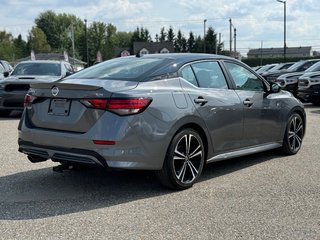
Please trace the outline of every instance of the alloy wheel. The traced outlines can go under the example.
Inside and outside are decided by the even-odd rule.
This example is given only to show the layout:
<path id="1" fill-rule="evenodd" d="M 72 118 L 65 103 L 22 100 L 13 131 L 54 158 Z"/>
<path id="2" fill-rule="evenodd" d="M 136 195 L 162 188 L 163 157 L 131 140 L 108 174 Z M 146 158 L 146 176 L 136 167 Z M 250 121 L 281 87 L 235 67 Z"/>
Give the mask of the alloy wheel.
<path id="1" fill-rule="evenodd" d="M 189 133 L 184 135 L 183 135 L 177 143 L 174 151 L 173 160 L 173 165 L 175 176 L 180 183 L 187 184 L 193 182 L 197 177 L 200 173 L 202 167 L 203 151 L 203 145 L 201 141 L 194 134 Z"/>
<path id="2" fill-rule="evenodd" d="M 288 131 L 288 140 L 290 149 L 295 152 L 299 150 L 301 146 L 302 142 L 303 134 L 303 124 L 302 120 L 299 115 L 296 115 L 291 119 Z"/>

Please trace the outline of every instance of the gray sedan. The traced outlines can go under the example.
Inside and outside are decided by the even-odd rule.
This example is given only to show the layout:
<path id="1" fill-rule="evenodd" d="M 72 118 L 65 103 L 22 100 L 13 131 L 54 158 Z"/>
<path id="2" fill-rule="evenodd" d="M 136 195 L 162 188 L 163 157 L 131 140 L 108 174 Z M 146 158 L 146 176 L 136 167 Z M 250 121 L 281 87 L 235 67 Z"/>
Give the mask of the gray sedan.
<path id="1" fill-rule="evenodd" d="M 163 185 L 176 189 L 185 189 L 191 187 L 198 179 L 205 164 L 272 149 L 280 148 L 287 154 L 296 154 L 301 146 L 305 131 L 305 112 L 302 103 L 286 91 L 281 91 L 278 84 L 267 82 L 246 65 L 234 59 L 222 56 L 203 54 L 150 54 L 150 55 L 126 57 L 114 59 L 101 63 L 56 82 L 31 84 L 31 88 L 25 99 L 25 109 L 19 125 L 19 151 L 26 154 L 31 162 L 40 162 L 49 159 L 62 164 L 61 169 L 84 164 L 110 168 L 155 170 L 157 176 Z"/>

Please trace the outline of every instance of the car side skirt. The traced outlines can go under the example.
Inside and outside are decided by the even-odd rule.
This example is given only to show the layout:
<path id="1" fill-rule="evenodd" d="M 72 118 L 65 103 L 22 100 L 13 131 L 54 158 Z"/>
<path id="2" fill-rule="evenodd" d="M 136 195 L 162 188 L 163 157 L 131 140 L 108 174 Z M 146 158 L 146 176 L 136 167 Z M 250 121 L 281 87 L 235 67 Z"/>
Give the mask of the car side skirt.
<path id="1" fill-rule="evenodd" d="M 215 162 L 233 158 L 239 157 L 251 154 L 253 154 L 269 150 L 281 147 L 282 145 L 282 143 L 268 143 L 266 144 L 260 145 L 248 148 L 238 150 L 230 152 L 219 154 L 207 160 L 207 163 Z"/>

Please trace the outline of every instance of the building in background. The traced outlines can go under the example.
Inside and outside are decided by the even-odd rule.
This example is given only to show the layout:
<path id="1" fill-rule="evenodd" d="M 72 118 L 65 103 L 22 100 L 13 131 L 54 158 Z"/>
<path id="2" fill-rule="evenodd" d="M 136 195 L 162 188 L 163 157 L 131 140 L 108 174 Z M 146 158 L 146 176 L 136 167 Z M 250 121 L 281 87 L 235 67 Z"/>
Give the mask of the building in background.
<path id="1" fill-rule="evenodd" d="M 256 49 L 250 49 L 246 56 L 249 58 L 279 58 L 283 57 L 284 52 L 284 48 L 260 48 Z M 287 58 L 294 57 L 299 57 L 303 58 L 312 57 L 313 55 L 312 49 L 311 45 L 306 47 L 288 47 L 286 50 L 286 56 Z"/>

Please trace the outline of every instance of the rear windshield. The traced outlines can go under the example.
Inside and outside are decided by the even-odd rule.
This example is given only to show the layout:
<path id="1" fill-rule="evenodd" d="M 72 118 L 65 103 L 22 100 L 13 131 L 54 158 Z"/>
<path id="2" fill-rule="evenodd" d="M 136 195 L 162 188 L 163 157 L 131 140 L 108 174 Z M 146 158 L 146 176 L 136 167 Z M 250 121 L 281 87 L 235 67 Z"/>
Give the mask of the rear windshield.
<path id="1" fill-rule="evenodd" d="M 106 61 L 98 64 L 74 74 L 67 79 L 103 79 L 124 80 L 134 80 L 151 71 L 159 66 L 163 63 L 165 59 L 161 58 L 149 58 L 127 57 L 121 57 L 123 58 L 118 58 Z"/>
<path id="2" fill-rule="evenodd" d="M 11 75 L 37 75 L 37 76 L 42 75 L 55 76 L 59 76 L 61 75 L 61 71 L 60 64 L 58 63 L 37 63 L 32 62 L 28 63 L 21 63 L 17 65 Z"/>

